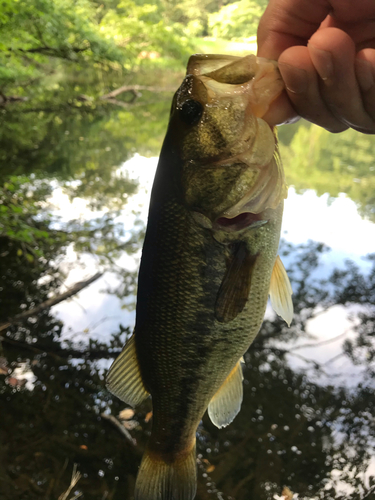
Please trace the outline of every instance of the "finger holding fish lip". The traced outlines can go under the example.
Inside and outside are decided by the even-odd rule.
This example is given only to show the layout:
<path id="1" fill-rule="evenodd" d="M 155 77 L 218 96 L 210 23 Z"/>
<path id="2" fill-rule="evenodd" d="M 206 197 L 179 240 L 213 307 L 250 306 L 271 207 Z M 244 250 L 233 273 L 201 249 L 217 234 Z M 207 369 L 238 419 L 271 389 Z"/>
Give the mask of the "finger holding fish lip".
<path id="1" fill-rule="evenodd" d="M 329 27 L 320 30 L 311 37 L 307 46 L 296 46 L 286 49 L 279 58 L 279 69 L 286 85 L 286 92 L 294 108 L 295 113 L 323 127 L 332 132 L 340 132 L 350 127 L 364 133 L 375 133 L 375 87 L 374 83 L 375 69 L 375 49 L 364 49 L 356 55 L 355 45 L 349 35 L 337 28 Z M 293 120 L 293 115 L 284 100 L 281 104 L 282 121 L 288 120 L 288 113 Z M 269 114 L 265 119 L 275 122 L 275 117 Z M 276 103 L 271 111 L 274 113 L 274 108 L 280 103 Z"/>
<path id="2" fill-rule="evenodd" d="M 340 121 L 334 114 L 324 99 L 319 81 L 319 76 L 309 54 L 309 48 L 300 46 L 287 49 L 280 57 L 279 62 L 279 68 L 282 76 L 285 82 L 287 94 L 294 108 L 299 115 L 304 118 L 323 127 L 332 132 L 341 132 L 349 127 Z"/>
<path id="3" fill-rule="evenodd" d="M 287 124 L 291 124 L 297 122 L 301 117 L 293 106 L 291 100 L 288 96 L 287 90 L 284 90 L 275 100 L 270 106 L 269 110 L 264 114 L 263 119 L 267 123 L 272 127 L 278 125 Z"/>

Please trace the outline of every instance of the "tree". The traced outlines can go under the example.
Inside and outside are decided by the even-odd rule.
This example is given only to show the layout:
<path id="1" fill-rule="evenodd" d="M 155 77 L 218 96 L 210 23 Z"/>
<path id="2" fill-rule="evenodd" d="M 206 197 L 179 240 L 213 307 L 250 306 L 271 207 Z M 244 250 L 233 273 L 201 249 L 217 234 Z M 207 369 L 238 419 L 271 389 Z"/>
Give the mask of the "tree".
<path id="1" fill-rule="evenodd" d="M 334 135 L 319 127 L 302 123 L 291 140 L 289 147 L 282 145 L 281 150 L 289 184 L 294 185 L 298 193 L 313 188 L 320 195 L 327 193 L 332 197 L 337 197 L 340 193 L 344 193 L 357 203 L 360 214 L 371 220 L 375 221 L 375 198 L 373 194 L 375 189 L 375 179 L 373 161 L 373 152 L 375 145 L 375 138 L 370 135 L 362 134 L 352 129 Z"/>
<path id="2" fill-rule="evenodd" d="M 263 0 L 239 0 L 238 2 L 230 3 L 223 6 L 220 10 L 209 15 L 209 32 L 212 36 L 226 39 L 226 40 L 246 38 L 256 35 L 257 27 L 260 19 L 266 7 L 268 2 Z"/>

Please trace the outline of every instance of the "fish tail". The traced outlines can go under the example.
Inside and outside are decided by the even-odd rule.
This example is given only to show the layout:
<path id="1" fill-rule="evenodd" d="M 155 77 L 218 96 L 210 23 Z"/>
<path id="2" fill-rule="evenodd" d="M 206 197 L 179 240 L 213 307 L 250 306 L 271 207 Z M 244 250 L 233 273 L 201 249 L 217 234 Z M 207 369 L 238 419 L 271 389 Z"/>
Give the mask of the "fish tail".
<path id="1" fill-rule="evenodd" d="M 143 457 L 138 474 L 136 482 L 134 500 L 191 500 L 195 497 L 197 485 L 196 470 L 196 449 L 195 442 L 192 448 L 189 452 L 179 456 L 175 461 L 165 461 L 154 453 L 147 449 Z"/>

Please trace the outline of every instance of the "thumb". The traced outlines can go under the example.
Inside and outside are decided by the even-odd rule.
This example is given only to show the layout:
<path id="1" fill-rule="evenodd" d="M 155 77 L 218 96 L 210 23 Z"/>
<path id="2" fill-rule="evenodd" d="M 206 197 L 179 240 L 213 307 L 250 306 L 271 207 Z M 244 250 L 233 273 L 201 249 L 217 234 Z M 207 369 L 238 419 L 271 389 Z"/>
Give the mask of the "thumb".
<path id="1" fill-rule="evenodd" d="M 306 45 L 310 37 L 318 30 L 320 25 L 324 20 L 332 9 L 330 2 L 327 0 L 317 0 L 313 2 L 310 0 L 270 0 L 270 1 L 260 21 L 257 34 L 258 40 L 258 56 L 278 60 L 279 55 L 288 48 L 295 45 Z"/>

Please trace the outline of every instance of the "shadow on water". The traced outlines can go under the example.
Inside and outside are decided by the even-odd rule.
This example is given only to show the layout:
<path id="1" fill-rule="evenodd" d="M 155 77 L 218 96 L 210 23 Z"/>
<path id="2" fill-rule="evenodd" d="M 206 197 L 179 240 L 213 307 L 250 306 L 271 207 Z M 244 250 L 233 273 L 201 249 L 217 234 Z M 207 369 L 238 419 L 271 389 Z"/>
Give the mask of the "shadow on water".
<path id="1" fill-rule="evenodd" d="M 335 270 L 323 281 L 314 279 L 314 273 L 327 249 L 322 245 L 311 242 L 300 246 L 284 245 L 284 252 L 293 260 L 292 284 L 294 291 L 295 319 L 289 330 L 279 318 L 269 317 L 245 357 L 244 376 L 244 399 L 241 412 L 230 426 L 219 431 L 205 417 L 198 431 L 199 482 L 197 499 L 274 499 L 286 485 L 301 498 L 361 499 L 374 490 L 372 478 L 365 474 L 374 451 L 374 402 L 373 393 L 374 361 L 373 326 L 374 322 L 375 258 L 371 258 L 372 270 L 364 276 L 354 263 L 348 262 L 343 270 Z M 121 427 L 119 414 L 125 406 L 105 390 L 103 376 L 110 359 L 118 353 L 130 330 L 122 326 L 104 343 L 90 341 L 84 344 L 62 342 L 62 323 L 45 310 L 25 321 L 3 328 L 1 347 L 1 406 L 7 410 L 2 413 L 0 459 L 1 499 L 27 499 L 58 498 L 70 485 L 73 467 L 76 463 L 80 477 L 71 494 L 82 492 L 86 499 L 131 498 L 138 466 L 150 429 L 150 400 L 145 403 L 132 414 L 125 415 L 125 427 Z M 326 365 L 304 357 L 304 368 L 296 366 L 292 358 L 300 356 L 296 342 L 315 343 L 308 332 L 308 322 L 339 304 L 357 308 L 351 338 L 338 341 L 339 353 L 345 360 L 345 373 L 350 376 L 350 367 L 360 364 L 364 371 L 351 387 L 335 383 L 335 378 L 325 377 Z M 8 313 L 16 313 L 19 303 L 38 304 L 45 299 L 53 283 L 41 285 L 32 267 L 23 269 L 23 287 L 16 272 L 8 269 L 9 260 L 2 258 L 0 274 L 7 278 L 1 290 L 2 304 L 6 296 Z M 10 285 L 18 292 L 7 297 Z M 3 322 L 9 316 L 2 314 Z"/>

